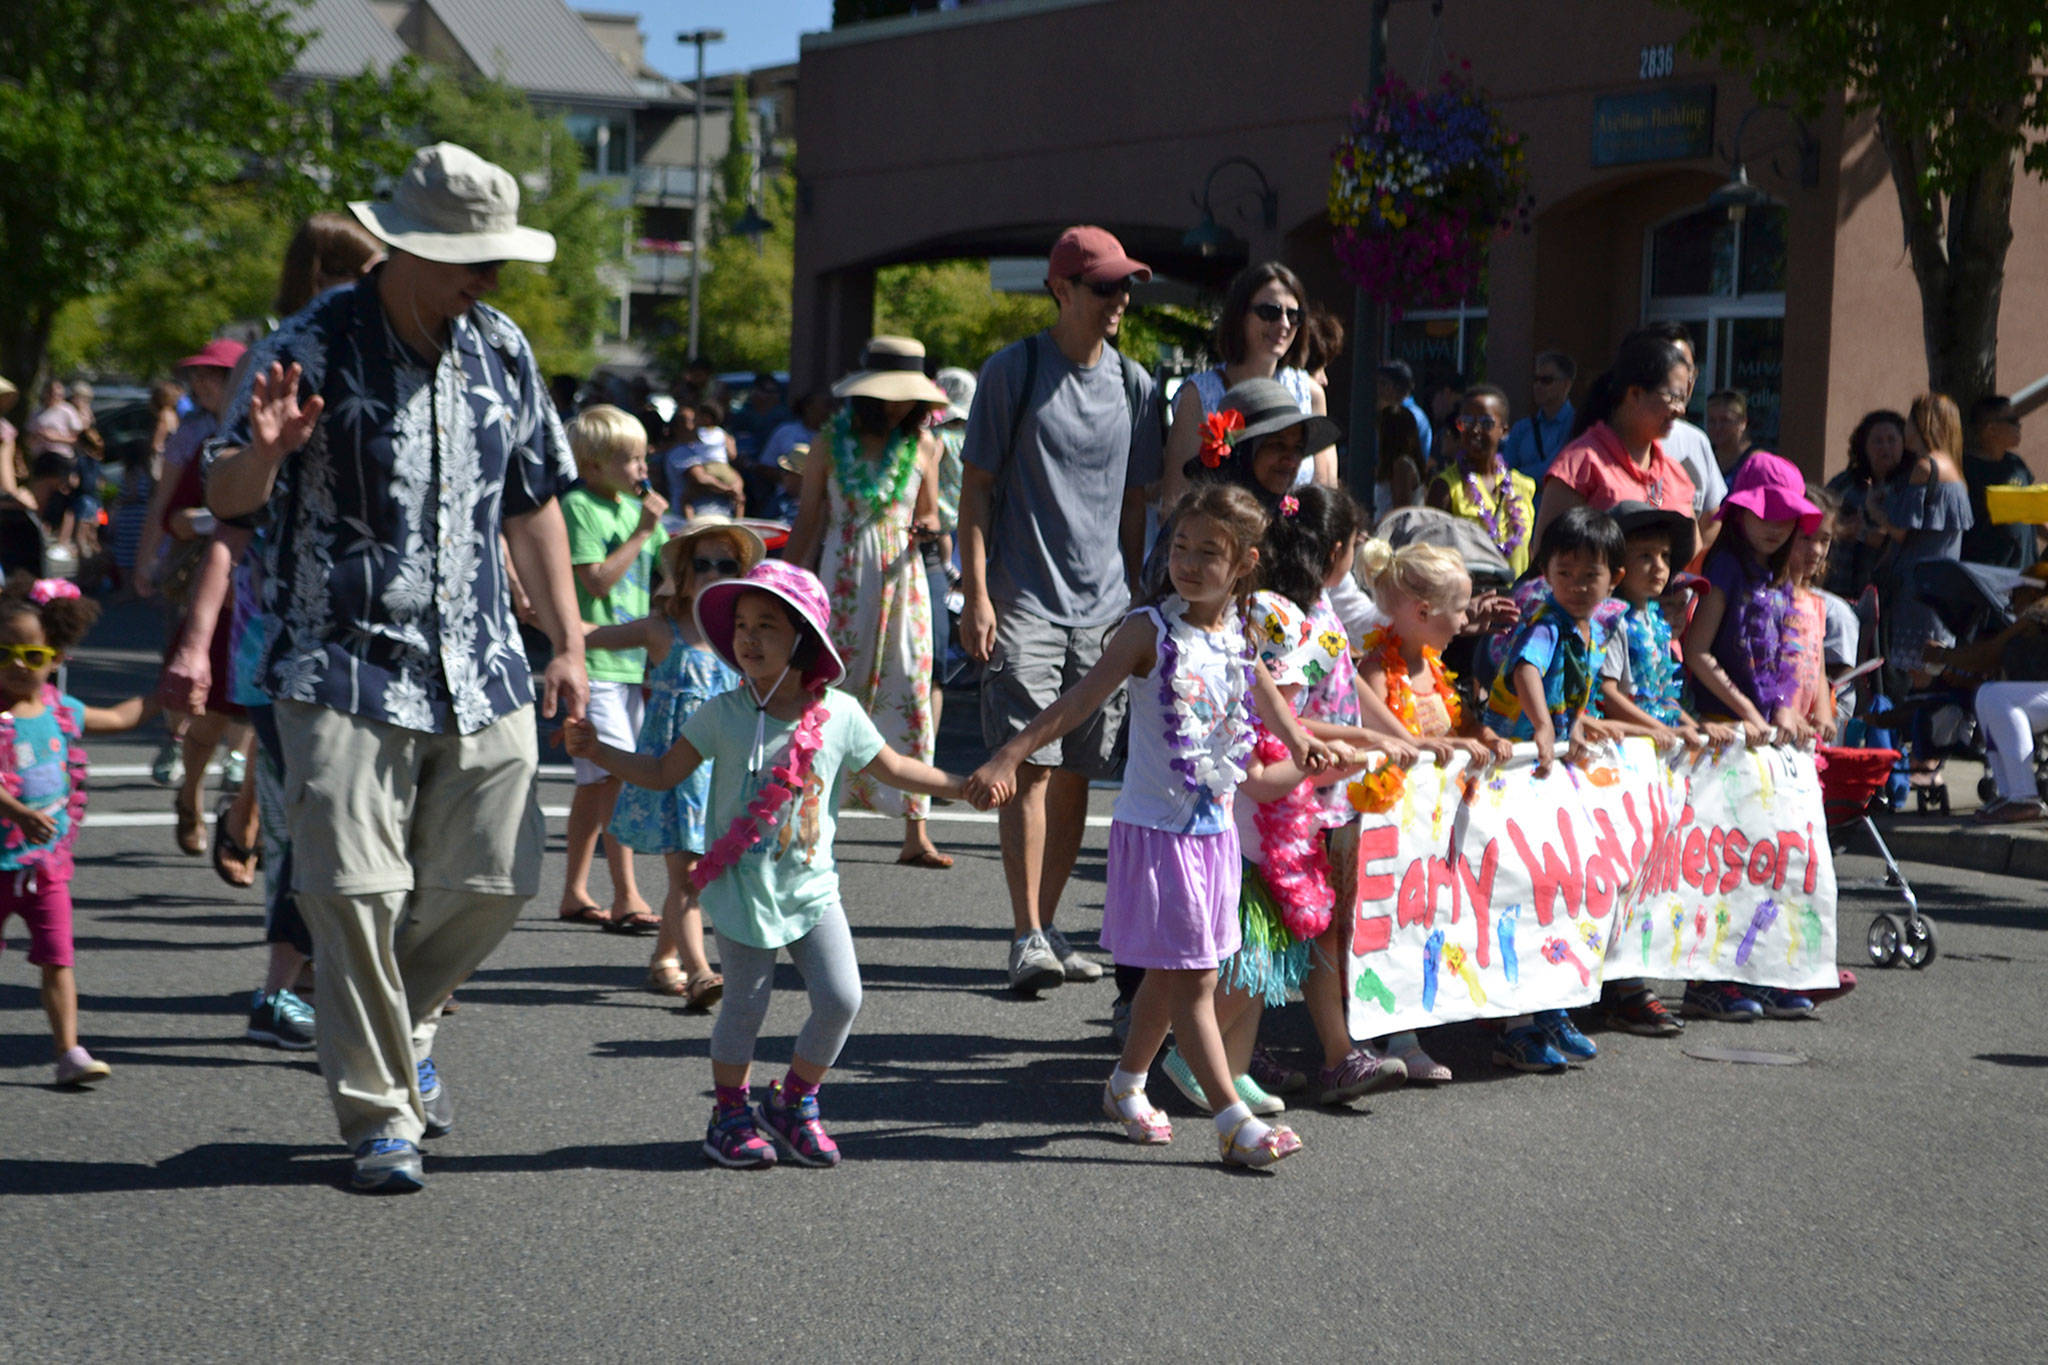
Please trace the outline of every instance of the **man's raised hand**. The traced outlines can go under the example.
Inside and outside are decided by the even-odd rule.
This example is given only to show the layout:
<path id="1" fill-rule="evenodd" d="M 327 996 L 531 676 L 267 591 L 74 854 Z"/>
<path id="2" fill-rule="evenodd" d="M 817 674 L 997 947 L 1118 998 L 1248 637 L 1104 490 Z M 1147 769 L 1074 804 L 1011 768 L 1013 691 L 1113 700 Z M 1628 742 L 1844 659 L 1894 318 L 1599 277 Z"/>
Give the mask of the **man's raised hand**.
<path id="1" fill-rule="evenodd" d="M 252 445 L 272 458 L 279 458 L 299 449 L 307 442 L 324 408 L 324 398 L 316 394 L 301 405 L 298 394 L 303 368 L 295 362 L 287 368 L 273 362 L 267 372 L 257 372 L 252 383 L 249 420 Z"/>

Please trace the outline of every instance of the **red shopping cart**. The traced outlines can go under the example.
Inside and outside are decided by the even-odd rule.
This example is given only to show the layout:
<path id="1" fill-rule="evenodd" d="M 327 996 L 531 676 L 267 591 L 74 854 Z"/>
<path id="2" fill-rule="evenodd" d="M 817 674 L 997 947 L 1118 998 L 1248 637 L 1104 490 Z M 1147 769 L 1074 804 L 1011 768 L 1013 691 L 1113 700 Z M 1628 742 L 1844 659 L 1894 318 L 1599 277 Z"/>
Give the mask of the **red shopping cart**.
<path id="1" fill-rule="evenodd" d="M 1825 818 L 1830 831 L 1859 828 L 1867 835 L 1888 870 L 1884 879 L 1858 882 L 1838 882 L 1838 890 L 1896 890 L 1906 906 L 1904 915 L 1888 911 L 1873 918 L 1866 932 L 1866 951 L 1873 966 L 1886 967 L 1902 964 L 1918 969 L 1926 967 L 1939 954 L 1935 924 L 1921 914 L 1913 891 L 1869 814 L 1875 797 L 1883 789 L 1900 755 L 1895 750 L 1821 746 L 1816 754 Z"/>

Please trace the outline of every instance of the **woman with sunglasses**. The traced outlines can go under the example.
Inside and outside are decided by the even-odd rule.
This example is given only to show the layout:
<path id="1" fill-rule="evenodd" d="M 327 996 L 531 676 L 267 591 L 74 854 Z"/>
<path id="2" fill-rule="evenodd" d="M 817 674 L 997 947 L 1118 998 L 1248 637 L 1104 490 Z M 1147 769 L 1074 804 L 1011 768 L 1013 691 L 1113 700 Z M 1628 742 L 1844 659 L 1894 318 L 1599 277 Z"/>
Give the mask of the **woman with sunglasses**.
<path id="1" fill-rule="evenodd" d="M 1586 505 L 1605 511 L 1624 501 L 1642 501 L 1663 509 L 1694 515 L 1694 484 L 1684 468 L 1665 452 L 1662 442 L 1684 409 L 1693 373 L 1683 349 L 1663 336 L 1645 332 L 1625 338 L 1612 366 L 1592 383 L 1572 439 L 1550 464 L 1530 538 L 1539 542 L 1547 525 L 1572 507 Z"/>
<path id="2" fill-rule="evenodd" d="M 1309 345 L 1304 317 L 1308 297 L 1297 275 L 1279 262 L 1267 262 L 1242 270 L 1230 284 L 1213 338 L 1213 348 L 1222 363 L 1191 375 L 1176 396 L 1165 448 L 1165 475 L 1161 490 L 1161 508 L 1173 507 L 1187 487 L 1185 466 L 1200 453 L 1203 421 L 1222 406 L 1225 392 L 1247 379 L 1274 378 L 1289 391 L 1305 415 L 1326 415 L 1324 392 L 1301 367 Z M 1293 483 L 1337 485 L 1336 451 L 1332 444 L 1306 453 Z"/>

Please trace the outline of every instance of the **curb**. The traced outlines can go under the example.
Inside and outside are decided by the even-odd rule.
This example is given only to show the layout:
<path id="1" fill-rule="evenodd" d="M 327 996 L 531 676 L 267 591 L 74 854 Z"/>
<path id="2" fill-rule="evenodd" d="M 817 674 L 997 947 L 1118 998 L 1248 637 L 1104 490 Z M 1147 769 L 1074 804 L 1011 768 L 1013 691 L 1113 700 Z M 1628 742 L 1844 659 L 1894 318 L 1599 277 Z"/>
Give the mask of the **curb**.
<path id="1" fill-rule="evenodd" d="M 1896 859 L 1974 872 L 2048 881 L 2048 832 L 1975 827 L 1963 819 L 1878 820 L 1878 828 Z M 1848 853 L 1875 854 L 1867 840 L 1852 830 L 1845 830 Z"/>

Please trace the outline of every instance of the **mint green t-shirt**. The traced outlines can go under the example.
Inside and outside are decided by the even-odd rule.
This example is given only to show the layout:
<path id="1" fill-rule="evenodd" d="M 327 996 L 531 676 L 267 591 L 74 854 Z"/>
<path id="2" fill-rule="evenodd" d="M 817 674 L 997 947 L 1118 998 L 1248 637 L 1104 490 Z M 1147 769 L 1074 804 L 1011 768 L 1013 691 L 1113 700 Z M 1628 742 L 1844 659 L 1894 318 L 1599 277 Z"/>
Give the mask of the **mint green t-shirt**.
<path id="1" fill-rule="evenodd" d="M 808 934 L 840 896 L 832 848 L 845 774 L 866 768 L 885 745 L 872 721 L 851 696 L 828 689 L 821 745 L 803 794 L 783 806 L 759 842 L 702 891 L 703 907 L 718 932 L 738 942 L 765 949 L 780 948 Z M 747 771 L 758 709 L 745 685 L 702 704 L 683 725 L 680 735 L 713 765 L 705 835 L 714 845 L 766 784 L 774 767 L 786 760 L 796 724 L 765 715 L 763 758 L 758 774 Z M 785 847 L 784 830 L 793 832 Z"/>
<path id="2" fill-rule="evenodd" d="M 579 485 L 561 497 L 572 565 L 600 563 L 634 536 L 640 524 L 641 502 L 627 493 L 612 502 Z M 575 592 L 582 621 L 604 627 L 640 619 L 648 614 L 659 549 L 668 537 L 661 527 L 655 526 L 636 559 L 606 597 L 592 597 L 579 582 Z M 585 667 L 591 680 L 639 684 L 644 680 L 646 663 L 644 650 L 587 650 Z"/>

